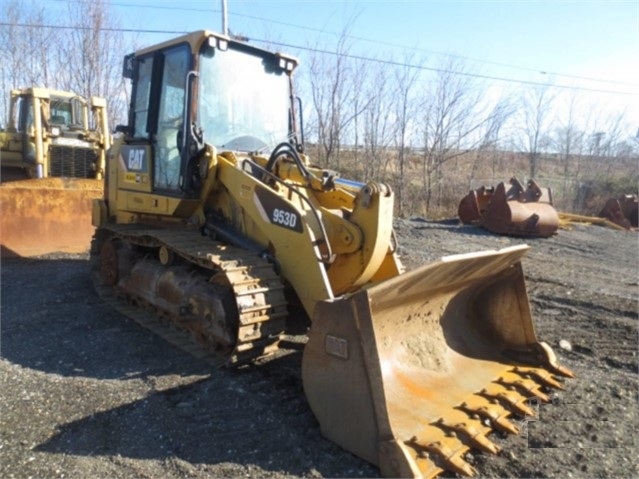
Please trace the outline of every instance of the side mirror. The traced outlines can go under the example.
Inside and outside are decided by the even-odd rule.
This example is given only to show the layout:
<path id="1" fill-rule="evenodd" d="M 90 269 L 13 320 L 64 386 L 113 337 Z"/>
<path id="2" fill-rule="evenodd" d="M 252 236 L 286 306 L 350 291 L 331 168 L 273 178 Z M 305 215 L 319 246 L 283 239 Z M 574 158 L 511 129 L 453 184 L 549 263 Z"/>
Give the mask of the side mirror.
<path id="1" fill-rule="evenodd" d="M 120 124 L 115 127 L 115 133 L 122 133 L 129 136 L 132 136 L 133 132 L 131 127 L 127 125 Z"/>
<path id="2" fill-rule="evenodd" d="M 133 53 L 132 53 L 125 56 L 123 61 L 123 65 L 122 76 L 128 79 L 134 79 L 135 71 L 135 58 Z"/>

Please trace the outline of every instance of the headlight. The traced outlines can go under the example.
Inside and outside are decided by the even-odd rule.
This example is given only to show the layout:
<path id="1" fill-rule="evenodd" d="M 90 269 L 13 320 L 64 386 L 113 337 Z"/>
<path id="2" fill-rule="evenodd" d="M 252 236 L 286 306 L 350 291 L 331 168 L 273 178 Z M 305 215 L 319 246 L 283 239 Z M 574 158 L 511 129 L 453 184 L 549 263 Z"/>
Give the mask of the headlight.
<path id="1" fill-rule="evenodd" d="M 51 136 L 60 136 L 61 132 L 60 128 L 58 127 L 52 127 L 51 130 Z"/>

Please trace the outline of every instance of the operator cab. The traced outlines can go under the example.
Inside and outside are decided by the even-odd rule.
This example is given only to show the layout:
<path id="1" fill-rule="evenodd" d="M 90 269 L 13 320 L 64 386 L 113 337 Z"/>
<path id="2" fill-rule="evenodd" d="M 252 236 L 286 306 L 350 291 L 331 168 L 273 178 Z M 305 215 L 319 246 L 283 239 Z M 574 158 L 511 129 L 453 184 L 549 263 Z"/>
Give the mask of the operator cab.
<path id="1" fill-rule="evenodd" d="M 257 48 L 222 35 L 201 31 L 184 36 L 153 49 L 147 49 L 124 57 L 124 76 L 132 80 L 132 98 L 130 106 L 128 126 L 117 129 L 127 133 L 126 143 L 136 150 L 127 154 L 127 168 L 138 176 L 147 174 L 152 191 L 165 195 L 194 197 L 198 195 L 201 177 L 198 161 L 206 143 L 219 151 L 253 152 L 268 153 L 279 143 L 293 139 L 292 97 L 290 75 L 297 63 L 294 59 Z"/>

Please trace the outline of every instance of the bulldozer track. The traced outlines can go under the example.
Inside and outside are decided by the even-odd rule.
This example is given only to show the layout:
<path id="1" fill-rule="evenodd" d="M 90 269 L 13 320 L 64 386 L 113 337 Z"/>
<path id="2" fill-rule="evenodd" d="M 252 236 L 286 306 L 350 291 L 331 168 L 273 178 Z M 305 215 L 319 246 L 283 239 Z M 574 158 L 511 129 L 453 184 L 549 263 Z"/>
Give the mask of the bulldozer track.
<path id="1" fill-rule="evenodd" d="M 277 351 L 281 335 L 285 329 L 288 312 L 283 283 L 269 262 L 255 253 L 223 244 L 192 231 L 182 231 L 126 225 L 110 225 L 100 229 L 94 238 L 91 250 L 92 276 L 96 290 L 101 299 L 132 320 L 197 358 L 217 367 L 227 365 L 239 366 L 273 354 Z M 237 306 L 237 333 L 235 347 L 230 355 L 219 354 L 217 344 L 196 341 L 192 331 L 188 329 L 188 320 L 173 317 L 142 298 L 120 294 L 112 287 L 103 282 L 100 267 L 100 248 L 110 238 L 118 238 L 133 246 L 159 250 L 163 247 L 172 254 L 210 274 L 210 282 L 228 285 L 232 290 Z M 234 322 L 236 318 L 224 318 L 228 322 Z"/>

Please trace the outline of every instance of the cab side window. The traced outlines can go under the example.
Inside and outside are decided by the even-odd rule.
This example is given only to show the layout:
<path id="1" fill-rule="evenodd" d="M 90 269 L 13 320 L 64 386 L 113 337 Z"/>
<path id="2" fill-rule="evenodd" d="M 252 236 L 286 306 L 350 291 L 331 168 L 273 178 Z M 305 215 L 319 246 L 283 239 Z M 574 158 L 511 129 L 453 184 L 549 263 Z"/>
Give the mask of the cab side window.
<path id="1" fill-rule="evenodd" d="M 137 138 L 143 138 L 148 136 L 147 130 L 147 126 L 149 107 L 149 101 L 153 64 L 153 57 L 139 59 L 139 65 L 137 75 L 136 89 L 134 109 L 134 136 Z"/>
<path id="2" fill-rule="evenodd" d="M 16 104 L 16 109 L 18 112 L 18 126 L 17 131 L 21 133 L 27 133 L 32 128 L 34 123 L 33 114 L 33 103 L 31 98 L 27 97 L 19 97 Z"/>
<path id="3" fill-rule="evenodd" d="M 188 46 L 184 45 L 165 51 L 160 94 L 159 110 L 157 114 L 158 121 L 155 139 L 155 154 L 154 185 L 156 189 L 167 190 L 177 193 L 181 193 L 179 181 L 181 166 L 181 155 L 179 141 L 183 124 L 184 106 L 186 91 L 186 78 L 189 70 L 190 52 Z"/>

